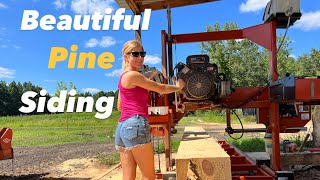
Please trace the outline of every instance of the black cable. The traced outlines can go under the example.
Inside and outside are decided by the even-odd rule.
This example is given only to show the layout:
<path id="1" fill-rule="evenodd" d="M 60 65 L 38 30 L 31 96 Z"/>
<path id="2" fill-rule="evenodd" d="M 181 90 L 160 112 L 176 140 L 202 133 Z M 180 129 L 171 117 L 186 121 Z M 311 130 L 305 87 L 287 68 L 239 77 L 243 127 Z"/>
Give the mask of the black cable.
<path id="1" fill-rule="evenodd" d="M 280 50 L 284 41 L 289 27 L 290 23 L 291 16 L 288 16 L 288 21 L 285 33 L 283 38 L 278 48 L 276 54 L 277 52 L 277 55 Z M 276 76 L 279 76 L 279 74 L 277 70 L 274 72 L 278 75 Z M 277 64 L 274 64 L 274 68 L 275 66 Z"/>
<path id="2" fill-rule="evenodd" d="M 240 137 L 239 138 L 235 138 L 231 136 L 229 132 L 228 133 L 229 137 L 235 140 L 238 140 L 242 138 L 244 133 L 244 130 L 242 122 L 240 118 L 237 114 L 234 109 L 237 109 L 242 106 L 248 103 L 258 96 L 267 88 L 269 83 L 268 82 L 266 86 L 265 86 L 259 91 L 254 95 L 246 100 L 240 104 L 236 106 L 231 107 L 224 104 L 221 104 L 221 106 L 222 108 L 231 109 L 231 112 L 235 114 L 239 121 L 241 125 L 242 131 L 242 133 Z"/>
<path id="3" fill-rule="evenodd" d="M 244 128 L 241 120 L 235 111 L 236 110 L 232 110 L 232 113 L 234 113 L 238 119 L 241 125 L 242 132 L 240 137 L 238 138 L 234 138 L 236 137 L 230 136 L 232 135 L 228 132 L 229 137 L 233 139 L 234 140 L 238 140 L 242 138 L 244 134 Z"/>
<path id="4" fill-rule="evenodd" d="M 288 21 L 285 33 L 283 38 L 277 50 L 277 54 L 278 53 L 284 41 L 289 27 L 290 23 L 291 16 L 289 16 L 288 19 Z"/>

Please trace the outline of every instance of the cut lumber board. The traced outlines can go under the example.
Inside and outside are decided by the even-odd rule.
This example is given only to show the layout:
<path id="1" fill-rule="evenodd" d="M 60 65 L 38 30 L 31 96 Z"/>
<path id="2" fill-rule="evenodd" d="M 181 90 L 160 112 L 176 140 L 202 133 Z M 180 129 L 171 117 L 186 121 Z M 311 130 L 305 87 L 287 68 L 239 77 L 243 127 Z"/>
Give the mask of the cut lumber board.
<path id="1" fill-rule="evenodd" d="M 200 179 L 205 180 L 231 180 L 231 162 L 229 156 L 218 143 L 218 142 L 209 136 L 202 127 L 186 127 L 184 133 L 182 140 L 179 146 L 176 158 L 176 168 L 177 180 L 185 180 L 187 179 L 196 180 Z"/>

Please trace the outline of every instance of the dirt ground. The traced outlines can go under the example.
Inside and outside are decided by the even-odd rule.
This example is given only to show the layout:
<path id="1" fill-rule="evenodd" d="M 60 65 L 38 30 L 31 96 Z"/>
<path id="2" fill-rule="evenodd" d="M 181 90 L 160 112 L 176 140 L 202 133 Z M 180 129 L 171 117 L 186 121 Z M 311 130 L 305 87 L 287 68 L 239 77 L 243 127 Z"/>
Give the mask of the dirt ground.
<path id="1" fill-rule="evenodd" d="M 100 154 L 110 154 L 115 151 L 113 142 L 106 142 L 102 143 L 93 143 L 77 144 L 63 145 L 48 147 L 24 148 L 18 148 L 14 149 L 14 159 L 10 160 L 0 161 L 0 179 L 47 179 L 78 179 L 82 180 L 89 179 L 118 179 L 122 180 L 122 172 L 119 164 L 112 167 L 109 167 L 100 163 L 95 157 Z M 224 140 L 228 137 L 224 130 L 226 126 L 225 124 L 205 123 L 200 120 L 196 120 L 196 125 L 201 126 L 213 137 L 219 140 Z M 263 125 L 251 124 L 245 124 L 243 128 L 263 128 Z M 160 168 L 164 173 L 165 167 L 164 155 L 160 154 L 160 161 L 161 163 Z M 267 157 L 266 153 L 251 153 L 252 158 Z M 263 137 L 265 133 L 250 133 L 246 136 L 259 137 Z M 155 158 L 155 166 L 158 170 L 158 156 L 156 153 Z M 184 126 L 177 126 L 178 131 L 183 131 Z M 285 139 L 288 135 L 281 135 L 281 139 Z M 240 125 L 233 125 L 233 128 L 240 128 Z M 141 175 L 138 171 L 137 179 L 140 179 Z M 312 126 L 308 123 L 308 127 Z"/>
<path id="2" fill-rule="evenodd" d="M 0 161 L 0 179 L 39 179 L 42 177 L 67 177 L 72 174 L 77 174 L 77 171 L 81 172 L 86 171 L 86 169 L 94 167 L 93 169 L 101 169 L 102 172 L 109 168 L 101 166 L 94 157 L 100 154 L 107 153 L 112 153 L 114 150 L 114 142 L 106 142 L 102 143 L 89 143 L 77 144 L 61 145 L 46 147 L 24 148 L 14 148 L 14 160 L 8 160 Z M 97 174 L 97 172 L 92 171 L 92 174 Z M 89 178 L 91 175 L 88 175 Z"/>

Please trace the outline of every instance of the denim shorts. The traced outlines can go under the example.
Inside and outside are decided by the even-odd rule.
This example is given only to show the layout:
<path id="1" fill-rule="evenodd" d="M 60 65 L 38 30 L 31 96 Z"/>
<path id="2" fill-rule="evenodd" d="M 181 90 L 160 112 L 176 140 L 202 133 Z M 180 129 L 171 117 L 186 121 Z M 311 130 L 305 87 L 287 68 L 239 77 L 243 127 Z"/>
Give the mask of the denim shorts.
<path id="1" fill-rule="evenodd" d="M 119 147 L 123 147 L 127 149 L 135 146 L 150 143 L 151 141 L 150 130 L 149 132 L 150 126 L 148 121 L 145 117 L 138 115 L 136 115 L 129 118 L 122 122 L 119 122 L 116 130 L 115 137 L 115 146 L 117 150 Z"/>

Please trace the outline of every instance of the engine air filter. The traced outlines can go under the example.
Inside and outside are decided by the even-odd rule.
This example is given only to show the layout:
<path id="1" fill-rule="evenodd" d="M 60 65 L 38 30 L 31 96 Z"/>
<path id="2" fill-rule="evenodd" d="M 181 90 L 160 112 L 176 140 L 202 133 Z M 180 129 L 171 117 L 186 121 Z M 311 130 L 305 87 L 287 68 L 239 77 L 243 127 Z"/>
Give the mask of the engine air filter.
<path id="1" fill-rule="evenodd" d="M 203 74 L 195 74 L 191 76 L 190 77 L 187 81 L 186 86 L 188 93 L 194 97 L 199 98 L 201 98 L 207 96 L 211 89 L 211 81 L 209 77 Z"/>

